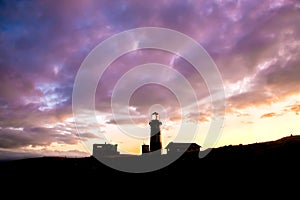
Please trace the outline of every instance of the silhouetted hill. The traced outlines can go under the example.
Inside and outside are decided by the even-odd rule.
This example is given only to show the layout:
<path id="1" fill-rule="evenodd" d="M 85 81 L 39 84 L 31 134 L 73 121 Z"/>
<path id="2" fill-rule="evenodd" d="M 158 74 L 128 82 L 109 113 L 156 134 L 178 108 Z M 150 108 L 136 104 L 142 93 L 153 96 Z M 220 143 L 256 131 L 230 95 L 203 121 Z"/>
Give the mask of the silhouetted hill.
<path id="1" fill-rule="evenodd" d="M 111 178 L 120 180 L 124 178 L 137 178 L 140 180 L 149 179 L 155 179 L 158 177 L 163 180 L 180 177 L 186 180 L 193 179 L 204 181 L 229 180 L 233 181 L 255 180 L 262 177 L 266 180 L 271 180 L 275 179 L 279 180 L 299 177 L 298 170 L 300 166 L 300 136 L 288 136 L 275 141 L 266 142 L 243 145 L 230 145 L 212 149 L 208 155 L 200 160 L 197 154 L 187 154 L 182 156 L 177 160 L 168 166 L 162 169 L 148 173 L 136 174 L 121 172 L 110 168 L 101 163 L 96 159 L 92 157 L 80 158 L 46 157 L 9 161 L 0 163 L 0 176 L 1 180 L 7 179 L 14 180 L 26 179 L 35 180 L 50 180 L 62 178 L 69 181 L 72 179 L 83 178 L 86 180 L 93 179 L 106 180 Z"/>
<path id="2" fill-rule="evenodd" d="M 243 161 L 267 161 L 265 160 L 272 161 L 292 161 L 299 158 L 300 148 L 300 136 L 288 136 L 274 141 L 264 142 L 245 145 L 239 144 L 241 145 L 230 145 L 212 149 L 206 159 L 211 160 L 217 160 L 238 161 L 236 160 Z"/>

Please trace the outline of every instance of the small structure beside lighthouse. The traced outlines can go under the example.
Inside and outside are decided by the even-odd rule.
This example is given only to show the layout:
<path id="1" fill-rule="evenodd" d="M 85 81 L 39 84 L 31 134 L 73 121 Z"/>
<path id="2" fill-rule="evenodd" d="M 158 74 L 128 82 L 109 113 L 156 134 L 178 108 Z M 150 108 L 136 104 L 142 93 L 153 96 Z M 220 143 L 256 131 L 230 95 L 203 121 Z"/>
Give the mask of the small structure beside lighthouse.
<path id="1" fill-rule="evenodd" d="M 160 127 L 162 124 L 159 120 L 159 114 L 157 112 L 153 112 L 155 113 L 152 113 L 151 118 L 152 118 L 150 122 L 149 123 L 151 129 L 150 132 L 150 152 L 154 152 L 155 151 L 159 152 L 160 155 L 161 153 L 162 146 L 161 139 L 161 132 Z"/>
<path id="2" fill-rule="evenodd" d="M 159 115 L 156 111 L 151 114 L 151 119 L 149 123 L 150 127 L 150 145 L 143 143 L 141 147 L 141 155 L 145 157 L 142 158 L 148 158 L 152 156 L 155 158 L 161 158 L 167 156 L 175 157 L 183 155 L 191 157 L 198 156 L 200 151 L 201 146 L 196 143 L 191 143 L 187 142 L 187 143 L 170 142 L 164 149 L 166 153 L 162 152 L 161 129 L 162 122 L 159 119 Z M 101 157 L 110 158 L 121 157 L 120 153 L 117 149 L 118 145 L 116 144 L 108 144 L 93 144 L 93 157 L 97 158 L 103 158 Z M 163 156 L 162 154 L 167 154 Z M 129 156 L 125 155 L 127 157 Z"/>

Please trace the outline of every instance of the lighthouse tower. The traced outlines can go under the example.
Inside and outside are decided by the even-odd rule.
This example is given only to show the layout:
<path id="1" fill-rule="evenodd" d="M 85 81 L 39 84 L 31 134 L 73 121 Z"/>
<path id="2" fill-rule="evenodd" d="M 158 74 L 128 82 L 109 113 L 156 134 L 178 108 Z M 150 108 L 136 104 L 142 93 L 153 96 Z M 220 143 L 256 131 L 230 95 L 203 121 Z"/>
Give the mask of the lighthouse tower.
<path id="1" fill-rule="evenodd" d="M 151 118 L 152 116 L 152 120 L 149 123 L 151 129 L 150 146 L 150 152 L 158 151 L 161 155 L 162 144 L 161 143 L 161 134 L 160 127 L 162 124 L 159 120 L 159 114 L 157 112 L 153 112 Z"/>

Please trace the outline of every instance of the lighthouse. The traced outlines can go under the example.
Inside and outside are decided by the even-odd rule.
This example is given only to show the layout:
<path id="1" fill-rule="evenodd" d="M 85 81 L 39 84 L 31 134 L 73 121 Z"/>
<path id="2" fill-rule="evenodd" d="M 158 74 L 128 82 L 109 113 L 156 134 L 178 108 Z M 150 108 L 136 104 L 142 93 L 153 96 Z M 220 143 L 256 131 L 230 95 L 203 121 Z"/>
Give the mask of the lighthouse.
<path id="1" fill-rule="evenodd" d="M 159 114 L 157 112 L 153 112 L 151 116 L 151 121 L 149 123 L 151 129 L 150 134 L 150 152 L 154 152 L 155 151 L 159 152 L 160 155 L 161 153 L 162 146 L 161 141 L 161 134 L 160 127 L 162 124 L 159 120 Z"/>

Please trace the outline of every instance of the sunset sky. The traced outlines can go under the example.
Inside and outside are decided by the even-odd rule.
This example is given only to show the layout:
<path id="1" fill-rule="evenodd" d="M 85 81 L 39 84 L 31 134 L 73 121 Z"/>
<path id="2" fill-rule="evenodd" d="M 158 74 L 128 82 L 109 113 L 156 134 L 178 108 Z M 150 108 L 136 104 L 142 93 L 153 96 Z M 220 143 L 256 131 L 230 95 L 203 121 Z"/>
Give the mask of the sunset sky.
<path id="1" fill-rule="evenodd" d="M 300 135 L 300 0 L 212 0 L 186 1 L 164 0 L 158 1 L 78 0 L 13 1 L 3 0 L 0 5 L 0 159 L 22 156 L 51 155 L 68 156 L 89 156 L 91 152 L 91 144 L 95 142 L 102 143 L 106 141 L 116 144 L 122 153 L 140 154 L 140 144 L 149 143 L 146 137 L 150 132 L 149 122 L 151 112 L 156 111 L 161 114 L 163 147 L 171 141 L 187 142 L 184 135 L 176 138 L 177 130 L 183 122 L 187 126 L 198 125 L 195 141 L 204 149 L 212 147 L 204 144 L 212 118 L 210 95 L 204 77 L 197 73 L 191 64 L 172 53 L 153 49 L 138 50 L 119 57 L 109 66 L 99 81 L 95 98 L 97 123 L 82 122 L 75 125 L 72 109 L 72 92 L 76 75 L 83 61 L 96 46 L 113 35 L 130 29 L 142 27 L 161 27 L 178 31 L 192 38 L 204 47 L 216 65 L 222 78 L 226 99 L 226 113 L 221 133 L 214 147 L 238 144 L 246 144 L 274 140 L 293 134 Z M 147 63 L 161 63 L 181 73 L 191 85 L 198 99 L 195 103 L 199 109 L 190 109 L 188 113 L 180 114 L 181 105 L 175 97 L 187 95 L 184 87 L 176 96 L 168 88 L 155 84 L 141 85 L 132 95 L 128 104 L 121 108 L 132 114 L 129 119 L 114 119 L 111 108 L 111 99 L 115 86 L 122 76 L 135 67 Z M 140 138 L 124 136 L 122 129 L 134 126 L 144 128 Z M 174 78 L 167 70 L 163 71 L 165 79 L 161 81 L 166 83 Z M 134 74 L 130 79 L 144 77 L 139 74 Z M 186 134 L 193 134 L 186 128 Z M 107 49 L 108 54 L 114 49 Z M 126 91 L 125 85 L 122 92 Z M 77 132 L 80 127 L 81 133 Z"/>

